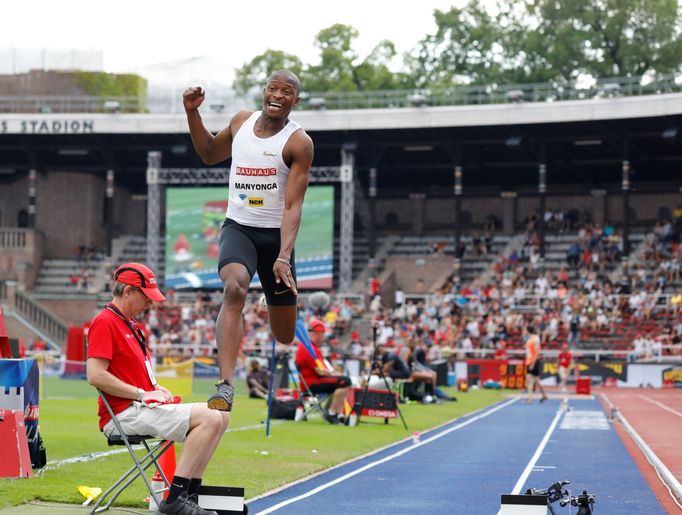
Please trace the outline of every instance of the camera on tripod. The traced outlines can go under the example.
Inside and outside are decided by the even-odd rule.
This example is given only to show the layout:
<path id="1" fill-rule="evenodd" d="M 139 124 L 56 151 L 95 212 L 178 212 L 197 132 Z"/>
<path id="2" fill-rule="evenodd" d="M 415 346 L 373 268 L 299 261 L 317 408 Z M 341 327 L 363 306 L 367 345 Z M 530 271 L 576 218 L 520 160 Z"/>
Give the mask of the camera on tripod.
<path id="1" fill-rule="evenodd" d="M 557 515 L 554 510 L 552 504 L 558 501 L 561 507 L 571 506 L 578 507 L 577 515 L 592 515 L 595 498 L 595 494 L 589 494 L 584 489 L 583 493 L 577 496 L 571 496 L 570 491 L 563 486 L 570 484 L 570 481 L 564 480 L 555 483 L 545 489 L 530 488 L 526 490 L 525 495 L 541 496 L 545 496 L 547 500 L 547 506 L 552 515 Z"/>
<path id="2" fill-rule="evenodd" d="M 546 496 L 548 504 L 553 503 L 569 495 L 568 490 L 564 489 L 564 485 L 570 484 L 570 481 L 566 480 L 562 481 L 559 481 L 553 484 L 546 489 L 540 489 L 530 488 L 524 493 L 527 495 L 539 495 Z"/>
<path id="3" fill-rule="evenodd" d="M 579 507 L 577 515 L 592 515 L 592 507 L 595 502 L 595 494 L 589 494 L 584 490 L 580 495 L 576 496 L 572 496 L 568 499 L 564 499 L 560 501 L 560 506 L 565 507 L 570 503 L 570 505 L 575 507 Z"/>

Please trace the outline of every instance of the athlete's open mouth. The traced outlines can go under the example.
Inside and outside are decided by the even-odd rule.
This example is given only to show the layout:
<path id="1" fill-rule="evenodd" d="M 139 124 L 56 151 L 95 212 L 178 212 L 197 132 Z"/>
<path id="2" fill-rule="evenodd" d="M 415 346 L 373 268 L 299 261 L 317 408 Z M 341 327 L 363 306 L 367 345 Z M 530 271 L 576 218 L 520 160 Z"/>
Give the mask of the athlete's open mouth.
<path id="1" fill-rule="evenodd" d="M 282 105 L 278 103 L 274 102 L 268 102 L 268 105 L 269 107 L 278 109 L 282 107 Z"/>

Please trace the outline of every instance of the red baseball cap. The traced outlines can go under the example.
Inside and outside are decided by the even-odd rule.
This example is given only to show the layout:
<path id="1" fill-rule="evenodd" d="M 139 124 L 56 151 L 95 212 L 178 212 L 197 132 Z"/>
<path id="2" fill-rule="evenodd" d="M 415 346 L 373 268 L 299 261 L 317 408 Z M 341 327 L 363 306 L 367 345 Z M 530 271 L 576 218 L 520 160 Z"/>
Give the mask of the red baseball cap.
<path id="1" fill-rule="evenodd" d="M 322 333 L 326 332 L 326 327 L 324 323 L 320 320 L 318 319 L 314 319 L 310 321 L 308 330 L 311 332 L 322 332 Z"/>
<path id="2" fill-rule="evenodd" d="M 151 300 L 155 302 L 162 302 L 167 298 L 159 291 L 156 281 L 155 276 L 151 269 L 144 265 L 139 263 L 132 262 L 121 265 L 114 273 L 113 278 L 117 281 L 132 286 L 137 287 Z"/>

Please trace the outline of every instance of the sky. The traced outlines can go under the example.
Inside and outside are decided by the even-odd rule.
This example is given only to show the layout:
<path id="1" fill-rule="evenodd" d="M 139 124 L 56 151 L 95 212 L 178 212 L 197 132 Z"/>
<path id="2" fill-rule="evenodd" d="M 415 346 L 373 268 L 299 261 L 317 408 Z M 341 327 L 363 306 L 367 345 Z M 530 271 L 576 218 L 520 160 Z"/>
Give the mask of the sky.
<path id="1" fill-rule="evenodd" d="M 315 63 L 319 53 L 313 45 L 316 32 L 335 23 L 350 24 L 360 32 L 354 46 L 362 58 L 383 38 L 395 42 L 399 54 L 411 50 L 426 34 L 435 32 L 434 9 L 448 10 L 452 5 L 462 5 L 466 0 L 344 0 L 332 2 L 327 0 L 292 0 L 288 1 L 258 0 L 207 0 L 196 2 L 189 0 L 118 0 L 112 3 L 96 0 L 21 0 L 13 2 L 3 2 L 0 32 L 0 49 L 77 49 L 102 50 L 104 70 L 110 72 L 135 72 L 147 65 L 170 62 L 200 56 L 209 56 L 228 67 L 237 68 L 268 48 L 280 50 L 299 56 L 304 63 Z"/>

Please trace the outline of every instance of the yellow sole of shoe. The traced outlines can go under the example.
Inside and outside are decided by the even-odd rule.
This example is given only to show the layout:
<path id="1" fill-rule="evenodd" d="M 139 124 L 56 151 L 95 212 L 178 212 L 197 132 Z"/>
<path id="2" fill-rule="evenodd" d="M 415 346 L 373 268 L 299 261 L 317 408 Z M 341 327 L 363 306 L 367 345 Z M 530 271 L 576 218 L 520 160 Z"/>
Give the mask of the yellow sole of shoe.
<path id="1" fill-rule="evenodd" d="M 231 410 L 231 406 L 224 399 L 218 398 L 216 399 L 210 399 L 207 403 L 208 408 L 210 409 L 229 412 Z"/>

